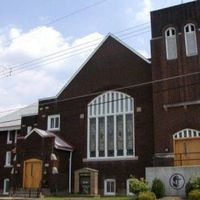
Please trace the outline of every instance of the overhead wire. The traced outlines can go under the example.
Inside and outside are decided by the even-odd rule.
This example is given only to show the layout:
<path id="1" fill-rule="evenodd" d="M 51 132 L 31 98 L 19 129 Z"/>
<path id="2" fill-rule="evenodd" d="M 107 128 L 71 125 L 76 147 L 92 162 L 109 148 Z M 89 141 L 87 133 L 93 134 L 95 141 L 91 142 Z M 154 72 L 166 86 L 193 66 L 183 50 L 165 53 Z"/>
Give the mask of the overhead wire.
<path id="1" fill-rule="evenodd" d="M 101 0 L 99 1 L 98 1 L 94 3 L 89 5 L 76 10 L 71 12 L 71 13 L 68 14 L 57 18 L 47 23 L 41 25 L 45 26 L 49 26 L 54 24 L 60 21 L 70 17 L 84 11 L 97 6 L 107 1 L 108 0 Z M 6 45 L 11 44 L 9 43 L 21 37 L 23 36 L 21 35 L 14 37 L 12 39 L 5 41 L 7 42 L 2 44 Z M 36 30 L 38 31 L 42 30 L 40 29 Z M 2 32 L 1 35 L 3 34 Z"/>
<path id="2" fill-rule="evenodd" d="M 29 64 L 31 64 L 37 61 L 39 62 L 39 61 L 44 59 L 58 54 L 66 52 L 64 53 L 66 53 L 71 50 L 74 49 L 78 48 L 78 47 L 82 46 L 95 42 L 99 41 L 103 38 L 100 37 L 99 38 L 92 40 L 76 45 L 72 47 L 61 50 L 55 52 L 38 58 L 30 60 L 20 64 L 9 66 L 9 70 L 10 68 L 14 69 L 18 67 L 23 66 Z M 148 21 L 147 23 L 139 24 L 135 26 L 130 27 L 116 32 L 113 34 L 118 34 L 132 30 L 137 29 L 139 27 L 144 26 L 148 24 Z M 138 30 L 134 30 L 137 31 L 141 31 L 139 30 L 150 28 L 150 26 L 146 27 L 139 28 Z M 125 34 L 127 34 L 126 32 Z"/>
<path id="3" fill-rule="evenodd" d="M 140 83 L 132 84 L 126 86 L 114 88 L 112 88 L 108 90 L 103 90 L 96 92 L 91 92 L 83 95 L 79 95 L 72 97 L 64 98 L 59 100 L 57 97 L 53 97 L 47 100 L 43 99 L 39 100 L 40 104 L 39 102 L 38 106 L 43 106 L 57 103 L 62 102 L 75 100 L 88 97 L 96 96 L 105 92 L 110 91 L 121 91 L 130 89 L 140 87 L 145 87 L 149 85 L 160 83 L 167 81 L 174 80 L 181 78 L 190 77 L 196 75 L 200 75 L 200 74 L 199 70 L 198 72 L 189 73 L 180 75 L 178 75 L 166 78 L 163 78 L 151 81 L 148 81 Z M 17 121 L 21 119 L 16 119 L 14 120 L 9 120 L 1 122 L 0 123 L 1 124 L 9 122 L 16 121 Z M 103 103 L 106 103 L 121 100 L 119 99 L 115 100 L 111 100 Z M 96 103 L 95 105 L 102 104 L 100 103 Z M 33 106 L 35 105 L 31 105 L 29 107 Z M 172 89 L 174 88 L 170 88 L 170 90 Z M 125 99 L 127 98 L 123 98 L 121 99 Z M 74 108 L 70 108 L 71 110 Z M 198 84 L 197 82 L 196 84 Z M 161 92 L 163 92 L 162 90 Z M 45 102 L 46 101 L 48 102 Z"/>
<path id="4" fill-rule="evenodd" d="M 88 47 L 95 47 L 95 46 L 100 43 L 95 43 L 93 44 L 92 42 L 97 40 L 92 40 L 94 41 L 90 41 L 76 47 L 73 47 L 69 49 L 57 52 L 60 54 L 56 54 L 58 53 L 48 55 L 46 56 L 40 58 L 42 59 L 36 59 L 29 62 L 26 62 L 22 64 L 11 68 L 13 70 L 6 73 L 0 73 L 0 78 L 6 77 L 11 75 L 15 73 L 17 71 L 24 71 L 22 70 L 26 68 L 30 69 L 31 68 L 32 70 L 32 66 L 30 67 L 29 65 L 28 67 L 26 66 L 30 64 L 35 65 L 40 64 L 40 65 L 45 62 L 56 58 L 64 56 L 65 57 L 60 59 L 62 60 L 75 55 L 79 55 L 84 53 L 84 50 L 89 51 L 95 48 L 88 49 Z M 142 34 L 149 32 L 149 27 L 145 27 L 145 28 L 140 29 L 126 33 L 121 34 L 122 39 L 125 39 Z M 76 49 L 77 47 L 81 47 L 79 46 L 83 46 L 83 48 Z M 70 53 L 75 53 L 75 54 L 68 56 L 68 54 L 72 54 Z M 58 59 L 54 61 L 55 62 L 59 61 L 58 60 Z M 91 45 L 86 45 L 89 44 L 92 43 Z M 139 34 L 134 34 L 134 33 L 138 33 Z M 65 53 L 62 52 L 65 51 Z M 50 64 L 52 63 L 51 61 Z M 99 38 L 98 40 L 100 40 Z M 127 37 L 124 37 L 125 36 Z M 128 37 L 129 36 L 131 37 Z M 82 52 L 79 52 L 80 51 Z"/>

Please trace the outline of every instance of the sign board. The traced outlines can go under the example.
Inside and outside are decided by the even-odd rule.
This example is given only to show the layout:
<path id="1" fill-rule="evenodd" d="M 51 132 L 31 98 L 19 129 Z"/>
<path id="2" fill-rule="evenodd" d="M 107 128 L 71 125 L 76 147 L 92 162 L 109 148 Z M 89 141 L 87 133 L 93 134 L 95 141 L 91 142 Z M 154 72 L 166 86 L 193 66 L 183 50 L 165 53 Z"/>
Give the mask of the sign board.
<path id="1" fill-rule="evenodd" d="M 185 196 L 185 186 L 189 180 L 191 178 L 190 177 L 199 175 L 200 177 L 200 166 L 180 166 L 178 167 L 152 167 L 146 168 L 146 179 L 147 181 L 150 185 L 151 186 L 154 179 L 157 178 L 161 180 L 164 184 L 165 185 L 165 189 L 166 195 L 179 196 Z"/>

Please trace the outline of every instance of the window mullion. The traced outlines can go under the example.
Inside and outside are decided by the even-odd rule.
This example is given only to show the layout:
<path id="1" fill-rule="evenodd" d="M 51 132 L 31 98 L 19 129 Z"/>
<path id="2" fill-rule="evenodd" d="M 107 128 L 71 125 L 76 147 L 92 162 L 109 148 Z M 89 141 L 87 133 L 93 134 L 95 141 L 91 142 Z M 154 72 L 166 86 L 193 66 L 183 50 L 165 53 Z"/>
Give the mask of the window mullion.
<path id="1" fill-rule="evenodd" d="M 116 135 L 117 137 L 116 131 L 117 133 L 116 124 L 116 115 L 112 116 L 114 117 L 114 157 L 118 156 L 117 155 L 117 151 L 116 146 L 117 148 L 116 141 Z"/>
<path id="2" fill-rule="evenodd" d="M 96 157 L 99 157 L 99 143 L 98 145 L 99 138 L 99 133 L 98 130 L 99 132 L 98 126 L 99 128 L 99 120 L 97 116 L 96 119 Z"/>
<path id="3" fill-rule="evenodd" d="M 107 116 L 105 116 L 105 128 L 104 126 L 105 130 L 105 139 L 104 137 L 105 141 L 105 157 L 107 157 Z"/>
<path id="4" fill-rule="evenodd" d="M 89 159 L 90 155 L 90 133 L 91 135 L 90 130 L 90 117 L 89 117 L 88 118 L 88 122 L 87 120 L 88 124 L 87 135 L 87 156 Z M 88 108 L 88 116 L 89 116 L 89 110 Z M 89 108 L 89 106 L 87 107 Z M 91 107 L 90 108 L 91 110 Z"/>
<path id="5" fill-rule="evenodd" d="M 126 142 L 126 116 L 124 113 L 123 118 L 123 155 L 126 156 L 127 155 Z"/>

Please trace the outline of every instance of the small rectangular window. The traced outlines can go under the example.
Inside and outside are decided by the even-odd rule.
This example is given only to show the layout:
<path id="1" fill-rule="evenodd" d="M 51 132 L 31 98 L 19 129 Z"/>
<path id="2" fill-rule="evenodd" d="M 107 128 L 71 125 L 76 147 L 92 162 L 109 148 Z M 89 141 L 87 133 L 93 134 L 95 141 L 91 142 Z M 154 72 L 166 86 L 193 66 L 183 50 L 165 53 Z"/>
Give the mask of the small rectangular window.
<path id="1" fill-rule="evenodd" d="M 48 117 L 48 125 L 47 126 L 48 130 L 60 130 L 60 115 L 51 115 L 49 116 Z"/>
<path id="2" fill-rule="evenodd" d="M 115 195 L 116 191 L 116 183 L 115 179 L 107 179 L 105 180 L 104 181 L 104 195 Z"/>
<path id="3" fill-rule="evenodd" d="M 127 194 L 128 196 L 132 196 L 135 195 L 131 192 L 130 185 L 132 179 L 127 179 L 126 185 L 127 187 L 126 186 L 127 190 Z"/>
<path id="4" fill-rule="evenodd" d="M 8 195 L 9 193 L 10 186 L 10 182 L 9 179 L 4 179 L 3 193 L 4 195 Z"/>
<path id="5" fill-rule="evenodd" d="M 7 151 L 6 154 L 5 163 L 6 168 L 7 167 L 11 166 L 11 151 Z"/>
<path id="6" fill-rule="evenodd" d="M 11 132 L 9 130 L 7 133 L 7 144 L 12 144 Z"/>

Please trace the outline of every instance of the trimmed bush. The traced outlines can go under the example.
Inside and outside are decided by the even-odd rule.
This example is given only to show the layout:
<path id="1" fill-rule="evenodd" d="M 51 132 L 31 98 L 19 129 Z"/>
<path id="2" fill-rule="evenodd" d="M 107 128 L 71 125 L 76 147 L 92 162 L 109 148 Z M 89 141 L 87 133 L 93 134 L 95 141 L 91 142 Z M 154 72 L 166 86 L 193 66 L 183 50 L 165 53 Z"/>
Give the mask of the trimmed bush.
<path id="1" fill-rule="evenodd" d="M 152 192 L 140 192 L 137 198 L 137 200 L 156 200 L 156 197 L 154 193 Z"/>
<path id="2" fill-rule="evenodd" d="M 156 179 L 156 177 L 153 181 L 151 191 L 152 192 L 156 195 L 156 198 L 162 198 L 165 194 L 165 188 L 163 183 L 160 179 Z"/>
<path id="3" fill-rule="evenodd" d="M 130 191 L 136 195 L 137 195 L 141 192 L 149 191 L 148 190 L 148 186 L 147 182 L 143 179 L 140 179 L 140 180 L 136 178 L 132 178 L 130 181 Z"/>
<path id="4" fill-rule="evenodd" d="M 198 189 L 194 190 L 193 190 L 189 192 L 188 196 L 188 200 L 200 200 L 200 190 Z"/>
<path id="5" fill-rule="evenodd" d="M 188 196 L 189 192 L 196 189 L 200 190 L 200 176 L 199 175 L 197 176 L 191 177 L 185 187 L 186 196 Z"/>

